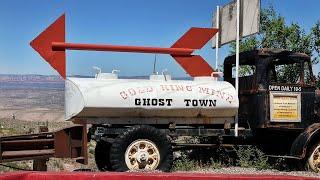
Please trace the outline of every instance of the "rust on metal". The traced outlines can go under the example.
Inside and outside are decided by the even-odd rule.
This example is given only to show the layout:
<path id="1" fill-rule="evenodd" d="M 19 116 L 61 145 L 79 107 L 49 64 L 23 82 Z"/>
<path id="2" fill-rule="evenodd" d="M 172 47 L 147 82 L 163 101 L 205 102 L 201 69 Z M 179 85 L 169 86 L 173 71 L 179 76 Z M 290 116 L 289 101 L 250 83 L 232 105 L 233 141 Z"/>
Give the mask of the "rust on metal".
<path id="1" fill-rule="evenodd" d="M 55 157 L 60 158 L 77 158 L 77 161 L 86 164 L 88 160 L 87 159 L 87 133 L 86 126 L 84 125 L 75 125 L 69 128 L 65 128 L 62 130 L 56 132 L 55 135 L 54 145 L 55 149 Z"/>
<path id="2" fill-rule="evenodd" d="M 299 69 L 299 74 L 298 74 L 300 81 L 294 84 L 290 83 L 275 82 L 270 80 L 270 73 L 273 69 L 275 65 L 288 64 L 296 63 L 301 64 L 301 68 L 305 62 L 310 62 L 310 58 L 308 55 L 281 49 L 263 49 L 257 50 L 247 51 L 240 53 L 240 66 L 247 65 L 254 67 L 253 73 L 239 78 L 239 105 L 240 103 L 239 112 L 239 117 L 243 122 L 246 127 L 248 122 L 251 128 L 279 128 L 298 129 L 302 130 L 310 125 L 314 123 L 311 110 L 315 107 L 307 108 L 302 108 L 301 114 L 302 118 L 301 123 L 276 123 L 270 122 L 270 114 L 269 110 L 270 106 L 269 97 L 270 92 L 269 87 L 271 85 L 276 86 L 297 87 L 301 89 L 302 102 L 301 107 L 307 107 L 306 104 L 309 100 L 313 100 L 311 96 L 309 98 L 309 93 L 318 94 L 315 91 L 314 83 L 312 80 L 310 85 L 303 81 L 304 77 L 304 73 L 302 73 L 302 68 Z M 235 63 L 235 54 L 226 58 L 224 62 L 224 79 L 234 85 L 234 79 L 232 76 L 232 68 Z M 256 109 L 256 111 L 252 111 L 252 109 Z"/>
<path id="3" fill-rule="evenodd" d="M 22 160 L 28 160 L 47 159 L 51 157 L 64 158 L 76 158 L 77 161 L 83 163 L 87 163 L 87 131 L 85 125 L 75 125 L 53 132 L 48 132 L 44 133 L 23 135 L 13 136 L 6 136 L 0 138 L 0 162 L 6 162 Z"/>
<path id="4" fill-rule="evenodd" d="M 0 162 L 3 162 L 19 160 L 26 160 L 36 158 L 44 158 L 53 157 L 54 153 L 53 138 L 54 140 L 54 133 L 50 133 L 30 134 L 26 135 L 12 136 L 1 137 L 0 140 Z"/>
<path id="5" fill-rule="evenodd" d="M 11 151 L 5 151 L 2 153 L 2 157 L 5 159 L 15 158 L 24 157 L 35 156 L 52 155 L 53 157 L 54 153 L 54 149 L 46 149 L 42 150 L 27 150 Z"/>

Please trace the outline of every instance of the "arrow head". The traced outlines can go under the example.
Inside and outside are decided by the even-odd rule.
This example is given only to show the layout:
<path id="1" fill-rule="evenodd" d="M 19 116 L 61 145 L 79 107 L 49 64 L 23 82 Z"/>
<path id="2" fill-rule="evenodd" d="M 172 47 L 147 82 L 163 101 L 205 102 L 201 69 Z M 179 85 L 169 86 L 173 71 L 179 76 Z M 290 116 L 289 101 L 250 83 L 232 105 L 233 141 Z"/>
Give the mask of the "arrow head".
<path id="1" fill-rule="evenodd" d="M 38 52 L 41 56 L 43 58 L 65 79 L 66 75 L 65 50 L 57 51 L 53 51 L 52 48 L 52 42 L 65 42 L 65 14 L 61 16 L 53 23 L 48 27 L 32 41 L 30 43 L 31 47 Z"/>

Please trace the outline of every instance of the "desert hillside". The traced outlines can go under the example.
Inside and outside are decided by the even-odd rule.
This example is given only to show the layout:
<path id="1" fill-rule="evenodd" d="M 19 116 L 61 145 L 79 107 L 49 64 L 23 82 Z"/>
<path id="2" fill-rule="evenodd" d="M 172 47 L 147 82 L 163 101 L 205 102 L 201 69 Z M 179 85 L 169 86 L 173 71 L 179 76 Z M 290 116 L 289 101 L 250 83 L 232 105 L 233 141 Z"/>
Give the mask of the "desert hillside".
<path id="1" fill-rule="evenodd" d="M 29 75 L 0 75 L 0 118 L 21 120 L 28 121 L 63 121 L 64 117 L 64 83 L 63 79 L 58 76 Z"/>

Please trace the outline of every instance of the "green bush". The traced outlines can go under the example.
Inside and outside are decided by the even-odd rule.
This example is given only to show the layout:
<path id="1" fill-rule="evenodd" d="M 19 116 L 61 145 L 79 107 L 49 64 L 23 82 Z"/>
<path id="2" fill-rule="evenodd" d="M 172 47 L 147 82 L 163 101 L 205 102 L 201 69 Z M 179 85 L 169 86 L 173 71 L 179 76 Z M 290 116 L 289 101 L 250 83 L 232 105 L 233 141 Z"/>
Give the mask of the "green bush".
<path id="1" fill-rule="evenodd" d="M 200 160 L 201 161 L 194 160 L 190 160 L 186 155 L 182 155 L 180 159 L 174 161 L 174 165 L 173 166 L 172 171 L 189 171 L 206 170 L 215 169 L 219 169 L 223 167 L 222 163 L 218 161 L 216 161 L 212 158 L 210 158 L 210 161 L 206 163 L 204 163 Z"/>
<path id="2" fill-rule="evenodd" d="M 181 159 L 179 159 L 175 161 L 174 162 L 172 170 L 175 171 L 189 171 L 196 170 L 198 169 L 198 165 L 196 161 L 195 160 L 191 160 L 189 159 L 184 155 L 182 155 Z"/>
<path id="3" fill-rule="evenodd" d="M 237 163 L 240 167 L 244 167 L 248 168 L 252 167 L 258 169 L 269 169 L 271 168 L 268 162 L 268 158 L 261 150 L 256 147 L 252 146 L 240 146 L 236 151 L 237 157 L 238 155 Z"/>
<path id="4" fill-rule="evenodd" d="M 208 168 L 213 169 L 221 169 L 223 166 L 221 161 L 216 161 L 212 158 L 210 158 L 210 163 L 208 164 L 207 165 Z"/>

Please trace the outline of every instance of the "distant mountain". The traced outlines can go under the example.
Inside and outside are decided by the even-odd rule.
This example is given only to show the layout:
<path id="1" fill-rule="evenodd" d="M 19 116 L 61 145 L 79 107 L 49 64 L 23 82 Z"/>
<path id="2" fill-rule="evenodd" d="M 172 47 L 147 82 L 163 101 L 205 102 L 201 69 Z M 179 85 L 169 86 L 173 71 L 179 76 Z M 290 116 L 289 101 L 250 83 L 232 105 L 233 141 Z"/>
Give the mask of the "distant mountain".
<path id="1" fill-rule="evenodd" d="M 27 74 L 23 75 L 15 74 L 0 74 L 0 83 L 18 83 L 22 82 L 27 83 L 43 83 L 41 82 L 50 83 L 64 83 L 64 79 L 60 76 L 56 75 L 45 75 Z M 149 79 L 149 76 L 121 76 L 118 78 L 123 79 Z M 172 77 L 172 79 L 177 80 L 190 80 L 193 78 L 187 77 Z M 86 78 L 95 78 L 91 76 L 74 75 L 69 77 Z"/>
<path id="2" fill-rule="evenodd" d="M 51 83 L 49 82 L 56 83 L 62 83 L 65 81 L 60 76 L 54 75 L 41 75 L 29 74 L 25 75 L 13 74 L 0 74 L 0 82 L 42 82 Z"/>

